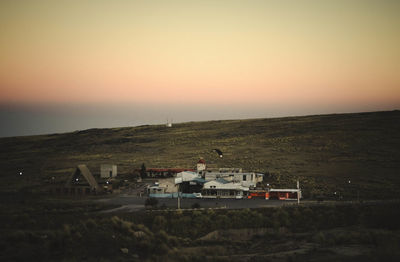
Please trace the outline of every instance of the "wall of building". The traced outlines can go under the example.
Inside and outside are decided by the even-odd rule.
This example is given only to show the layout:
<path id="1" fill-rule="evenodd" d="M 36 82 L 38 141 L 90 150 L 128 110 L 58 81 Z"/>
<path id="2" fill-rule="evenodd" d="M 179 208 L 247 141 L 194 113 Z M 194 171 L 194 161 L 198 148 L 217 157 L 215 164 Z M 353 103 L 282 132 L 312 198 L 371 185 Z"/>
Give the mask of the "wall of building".
<path id="1" fill-rule="evenodd" d="M 197 163 L 197 171 L 201 171 L 206 170 L 206 164 L 202 163 Z"/>
<path id="2" fill-rule="evenodd" d="M 117 166 L 115 165 L 109 165 L 103 164 L 105 165 L 101 165 L 100 170 L 101 168 L 100 172 L 101 178 L 109 178 L 116 177 L 117 175 Z"/>
<path id="3" fill-rule="evenodd" d="M 173 178 L 167 178 L 169 179 L 165 179 L 159 180 L 159 184 L 160 186 L 165 188 L 165 193 L 173 193 L 178 192 L 178 187 L 179 186 L 175 185 L 175 179 Z"/>

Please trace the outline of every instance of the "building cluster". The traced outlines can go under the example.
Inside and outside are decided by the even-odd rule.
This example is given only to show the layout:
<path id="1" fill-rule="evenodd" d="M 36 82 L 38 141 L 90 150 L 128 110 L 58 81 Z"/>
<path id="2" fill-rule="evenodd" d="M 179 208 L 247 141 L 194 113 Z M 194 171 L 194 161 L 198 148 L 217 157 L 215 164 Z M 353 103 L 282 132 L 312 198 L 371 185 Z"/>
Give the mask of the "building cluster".
<path id="1" fill-rule="evenodd" d="M 200 159 L 197 164 L 195 169 L 167 168 L 149 168 L 145 170 L 147 178 L 158 178 L 159 181 L 147 187 L 147 193 L 149 197 L 160 198 L 222 198 L 245 199 L 259 198 L 266 199 L 297 199 L 301 198 L 301 191 L 298 184 L 297 189 L 274 189 L 267 187 L 267 189 L 258 187 L 263 181 L 264 175 L 259 173 L 251 172 L 243 172 L 242 168 L 224 168 L 212 169 L 208 168 L 204 159 Z M 64 185 L 54 183 L 50 190 L 54 193 L 59 193 L 73 195 L 98 194 L 99 193 L 120 192 L 113 187 L 113 183 L 117 175 L 117 166 L 110 164 L 104 164 L 100 166 L 100 173 L 98 179 L 95 178 L 86 165 L 78 165 Z"/>
<path id="2" fill-rule="evenodd" d="M 262 182 L 264 175 L 259 173 L 249 172 L 243 172 L 241 168 L 221 168 L 214 170 L 207 168 L 206 163 L 204 159 L 200 159 L 197 164 L 196 170 L 187 170 L 177 173 L 173 177 L 161 179 L 153 185 L 148 187 L 147 191 L 150 197 L 163 198 L 172 198 L 176 197 L 191 198 L 233 198 L 238 199 L 249 198 L 280 199 L 296 199 L 302 195 L 300 189 L 257 189 L 257 184 Z"/>

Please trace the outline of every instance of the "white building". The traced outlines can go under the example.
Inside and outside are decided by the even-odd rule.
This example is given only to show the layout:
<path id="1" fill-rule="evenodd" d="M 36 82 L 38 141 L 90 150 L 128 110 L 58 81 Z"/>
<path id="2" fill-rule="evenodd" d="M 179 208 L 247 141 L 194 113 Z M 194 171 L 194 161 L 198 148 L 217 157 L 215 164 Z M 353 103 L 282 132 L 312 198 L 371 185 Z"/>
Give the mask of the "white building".
<path id="1" fill-rule="evenodd" d="M 242 198 L 248 194 L 249 188 L 244 186 L 240 183 L 230 182 L 226 180 L 222 179 L 217 179 L 205 183 L 202 192 L 203 197 L 206 198 Z"/>
<path id="2" fill-rule="evenodd" d="M 200 175 L 198 173 L 189 171 L 185 171 L 178 173 L 176 178 L 175 179 L 175 184 L 179 184 L 183 182 L 186 182 L 191 181 L 197 178 L 200 178 Z"/>
<path id="3" fill-rule="evenodd" d="M 100 167 L 100 174 L 101 178 L 112 178 L 117 176 L 117 165 L 107 164 L 102 164 Z"/>
<path id="4" fill-rule="evenodd" d="M 216 172 L 206 172 L 204 176 L 205 181 L 210 181 L 222 178 L 222 179 L 236 183 L 240 183 L 242 186 L 249 187 L 255 187 L 258 182 L 262 182 L 263 180 L 263 174 L 253 173 L 230 173 L 222 172 L 224 173 Z"/>
<path id="5" fill-rule="evenodd" d="M 255 187 L 258 183 L 263 181 L 263 174 L 257 173 L 243 173 L 241 168 L 220 168 L 216 170 L 207 170 L 206 163 L 204 159 L 200 159 L 197 164 L 197 173 L 203 177 L 206 181 L 210 181 L 215 180 L 221 178 L 225 180 L 233 182 L 238 183 L 246 187 Z"/>
<path id="6" fill-rule="evenodd" d="M 152 186 L 151 185 L 148 189 L 148 194 L 166 194 L 177 193 L 178 191 L 178 187 L 175 183 L 174 178 L 168 178 L 164 179 L 161 179 Z"/>

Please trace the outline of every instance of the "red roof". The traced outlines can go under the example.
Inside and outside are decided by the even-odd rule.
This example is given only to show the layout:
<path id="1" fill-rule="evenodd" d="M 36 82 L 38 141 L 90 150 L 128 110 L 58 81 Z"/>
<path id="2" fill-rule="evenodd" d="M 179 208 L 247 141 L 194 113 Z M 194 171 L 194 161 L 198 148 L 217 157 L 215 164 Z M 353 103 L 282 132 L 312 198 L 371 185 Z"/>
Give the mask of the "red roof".
<path id="1" fill-rule="evenodd" d="M 205 160 L 204 159 L 200 159 L 198 162 L 198 163 L 205 164 L 206 164 Z"/>
<path id="2" fill-rule="evenodd" d="M 177 173 L 185 171 L 194 171 L 193 169 L 177 168 L 147 168 L 146 171 L 151 172 L 168 172 Z"/>

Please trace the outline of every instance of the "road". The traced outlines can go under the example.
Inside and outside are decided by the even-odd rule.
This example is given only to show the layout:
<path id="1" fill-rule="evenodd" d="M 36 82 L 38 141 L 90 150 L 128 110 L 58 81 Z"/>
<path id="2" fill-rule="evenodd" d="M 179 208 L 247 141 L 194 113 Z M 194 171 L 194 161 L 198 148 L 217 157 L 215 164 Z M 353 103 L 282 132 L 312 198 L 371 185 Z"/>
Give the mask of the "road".
<path id="1" fill-rule="evenodd" d="M 186 199 L 181 199 L 181 208 L 187 209 L 188 208 L 192 208 L 193 205 L 197 203 L 202 208 L 225 208 L 230 209 L 251 208 L 274 207 L 288 205 L 296 205 L 298 201 L 292 201 L 286 200 L 282 201 L 276 200 L 254 199 Z M 144 204 L 146 199 L 144 196 L 143 198 L 135 196 L 123 194 L 115 197 L 96 200 L 105 203 L 117 205 L 121 205 L 121 207 L 109 210 L 103 212 L 128 212 L 137 211 L 145 208 Z M 177 199 L 168 198 L 158 198 L 158 206 L 166 208 L 177 208 Z"/>

